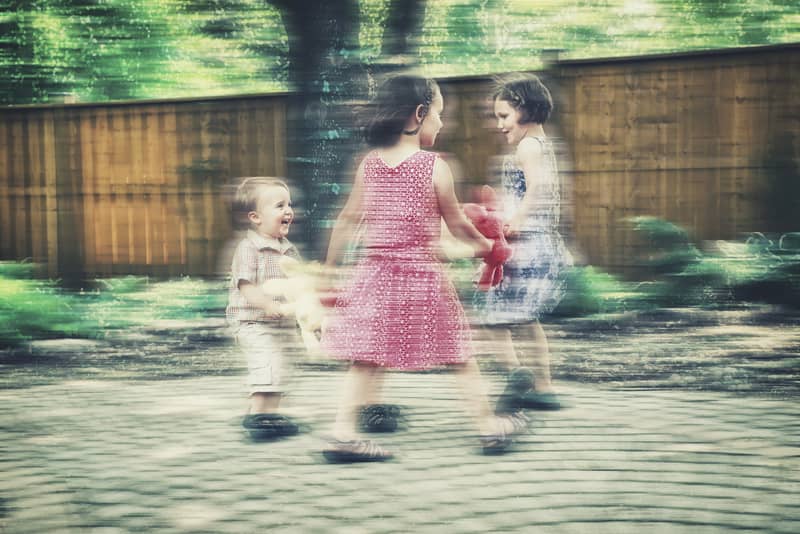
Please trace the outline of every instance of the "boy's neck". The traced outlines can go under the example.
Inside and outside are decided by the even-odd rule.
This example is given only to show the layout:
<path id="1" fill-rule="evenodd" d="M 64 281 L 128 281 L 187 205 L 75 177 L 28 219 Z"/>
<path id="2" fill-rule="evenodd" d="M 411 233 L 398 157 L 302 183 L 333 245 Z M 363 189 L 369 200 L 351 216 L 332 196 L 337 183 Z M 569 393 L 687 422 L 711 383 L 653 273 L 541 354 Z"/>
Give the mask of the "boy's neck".
<path id="1" fill-rule="evenodd" d="M 258 239 L 255 243 L 259 248 L 265 247 L 270 248 L 279 252 L 282 254 L 294 245 L 285 237 L 277 237 L 270 235 L 261 233 L 254 229 L 250 229 L 249 232 L 252 232 L 256 237 L 250 237 L 250 239 Z"/>
<path id="2" fill-rule="evenodd" d="M 283 238 L 282 236 L 277 236 L 261 232 L 256 229 L 251 229 L 252 231 L 260 237 L 267 240 L 275 240 L 280 242 Z"/>

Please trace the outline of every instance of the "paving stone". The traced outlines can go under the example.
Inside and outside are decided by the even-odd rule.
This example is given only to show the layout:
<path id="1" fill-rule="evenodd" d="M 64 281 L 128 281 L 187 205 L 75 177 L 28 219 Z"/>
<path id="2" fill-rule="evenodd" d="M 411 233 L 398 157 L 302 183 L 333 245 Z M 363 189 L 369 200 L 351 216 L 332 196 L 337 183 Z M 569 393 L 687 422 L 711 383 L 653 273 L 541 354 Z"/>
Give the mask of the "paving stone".
<path id="1" fill-rule="evenodd" d="M 319 452 L 334 416 L 341 370 L 302 372 L 295 392 L 286 400 L 287 411 L 302 415 L 312 432 L 275 443 L 250 443 L 239 426 L 245 403 L 238 376 L 187 377 L 168 381 L 73 380 L 0 393 L 3 454 L 0 482 L 5 516 L 0 522 L 4 532 L 94 531 L 147 532 L 479 532 L 652 533 L 796 532 L 800 526 L 800 509 L 796 503 L 800 481 L 800 428 L 796 401 L 706 391 L 630 390 L 572 382 L 559 383 L 570 406 L 559 412 L 534 414 L 534 433 L 520 438 L 511 454 L 492 458 L 479 454 L 474 430 L 464 415 L 452 376 L 434 373 L 388 375 L 385 395 L 404 407 L 407 429 L 375 439 L 399 453 L 394 462 L 335 466 L 324 463 Z M 495 380 L 491 390 L 496 394 L 503 385 Z"/>

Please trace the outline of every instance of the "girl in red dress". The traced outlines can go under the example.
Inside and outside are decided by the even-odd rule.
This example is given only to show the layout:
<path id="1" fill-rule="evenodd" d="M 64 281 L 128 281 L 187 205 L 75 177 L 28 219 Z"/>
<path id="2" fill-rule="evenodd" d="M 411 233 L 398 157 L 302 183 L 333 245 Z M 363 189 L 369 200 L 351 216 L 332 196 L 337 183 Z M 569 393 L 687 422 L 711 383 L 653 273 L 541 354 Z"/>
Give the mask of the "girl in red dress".
<path id="1" fill-rule="evenodd" d="M 420 149 L 432 146 L 442 125 L 443 98 L 435 81 L 407 75 L 392 77 L 382 84 L 370 109 L 372 117 L 366 128 L 366 140 L 373 148 L 360 163 L 349 198 L 335 224 L 328 249 L 327 265 L 335 265 L 356 225 L 363 224 L 363 255 L 352 271 L 352 279 L 339 298 L 322 340 L 323 348 L 334 358 L 350 361 L 332 438 L 323 453 L 330 462 L 387 460 L 393 455 L 373 442 L 359 438 L 355 431 L 357 410 L 363 405 L 384 369 L 417 370 L 446 365 L 454 368 L 470 412 L 476 419 L 485 453 L 503 452 L 511 442 L 511 435 L 524 429 L 526 421 L 520 413 L 492 417 L 478 367 L 472 355 L 470 329 L 454 287 L 440 264 L 437 253 L 442 218 L 453 235 L 471 245 L 478 257 L 490 252 L 491 242 L 484 238 L 465 217 L 456 198 L 450 167 L 435 153 Z"/>

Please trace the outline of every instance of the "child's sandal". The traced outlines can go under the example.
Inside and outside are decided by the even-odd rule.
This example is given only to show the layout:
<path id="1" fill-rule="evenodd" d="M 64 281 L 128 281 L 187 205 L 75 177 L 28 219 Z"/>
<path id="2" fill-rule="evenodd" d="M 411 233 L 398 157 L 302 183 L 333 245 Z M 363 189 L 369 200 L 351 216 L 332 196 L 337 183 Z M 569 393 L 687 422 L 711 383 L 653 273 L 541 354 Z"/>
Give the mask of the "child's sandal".
<path id="1" fill-rule="evenodd" d="M 376 462 L 389 460 L 393 458 L 393 454 L 381 447 L 371 440 L 359 440 L 345 441 L 333 440 L 328 443 L 328 448 L 324 449 L 322 453 L 326 460 L 330 463 Z"/>
<path id="2" fill-rule="evenodd" d="M 497 417 L 510 424 L 511 428 L 495 434 L 484 435 L 479 437 L 480 444 L 484 455 L 498 455 L 507 452 L 513 443 L 513 437 L 528 431 L 530 420 L 523 412 L 516 412 Z"/>
<path id="3" fill-rule="evenodd" d="M 495 434 L 491 435 L 485 435 L 478 438 L 484 455 L 499 455 L 505 453 L 511 445 L 513 441 L 512 439 L 504 434 Z"/>
<path id="4" fill-rule="evenodd" d="M 511 424 L 511 428 L 510 432 L 505 432 L 506 435 L 513 436 L 528 432 L 531 421 L 529 417 L 522 411 L 518 411 L 516 412 L 502 415 L 497 417 Z"/>

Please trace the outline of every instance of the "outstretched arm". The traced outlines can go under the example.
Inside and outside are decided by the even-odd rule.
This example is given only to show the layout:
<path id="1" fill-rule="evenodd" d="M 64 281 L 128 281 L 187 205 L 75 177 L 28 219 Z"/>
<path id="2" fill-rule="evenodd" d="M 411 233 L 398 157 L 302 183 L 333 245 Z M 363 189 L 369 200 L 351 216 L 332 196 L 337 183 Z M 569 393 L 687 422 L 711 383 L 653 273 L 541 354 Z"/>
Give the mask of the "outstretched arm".
<path id="1" fill-rule="evenodd" d="M 341 255 L 344 249 L 353 235 L 358 224 L 361 220 L 363 212 L 362 204 L 363 198 L 363 174 L 364 166 L 362 161 L 357 170 L 352 190 L 345 205 L 336 220 L 332 231 L 326 257 L 326 265 L 331 266 L 335 266 Z"/>
<path id="2" fill-rule="evenodd" d="M 454 236 L 470 245 L 475 250 L 475 256 L 485 256 L 492 248 L 492 242 L 484 237 L 465 216 L 456 197 L 454 187 L 452 174 L 446 162 L 437 157 L 433 172 L 433 181 L 440 211 L 447 227 Z"/>

